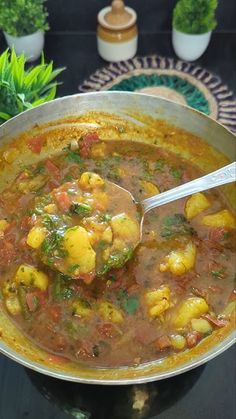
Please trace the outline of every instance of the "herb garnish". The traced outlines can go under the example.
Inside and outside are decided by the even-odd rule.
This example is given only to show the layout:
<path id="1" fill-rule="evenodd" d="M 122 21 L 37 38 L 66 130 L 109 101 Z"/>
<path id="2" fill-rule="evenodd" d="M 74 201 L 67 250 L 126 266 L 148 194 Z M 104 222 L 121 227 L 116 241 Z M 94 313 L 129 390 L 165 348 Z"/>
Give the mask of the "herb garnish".
<path id="1" fill-rule="evenodd" d="M 73 203 L 70 207 L 69 212 L 72 214 L 76 214 L 78 216 L 82 217 L 90 215 L 92 208 L 89 204 L 85 203 Z"/>
<path id="2" fill-rule="evenodd" d="M 170 169 L 170 172 L 172 176 L 176 179 L 180 179 L 182 176 L 182 169 L 178 168 L 174 168 L 174 167 Z"/>
<path id="3" fill-rule="evenodd" d="M 137 296 L 135 295 L 129 296 L 126 290 L 122 289 L 121 289 L 118 294 L 118 298 L 120 301 L 121 308 L 131 315 L 135 313 L 137 310 L 139 306 L 139 300 Z"/>
<path id="4" fill-rule="evenodd" d="M 81 165 L 83 162 L 80 156 L 78 150 L 77 152 L 71 151 L 69 147 L 67 147 L 63 150 L 66 150 L 66 154 L 65 159 L 70 162 L 73 162 L 77 164 Z"/>
<path id="5" fill-rule="evenodd" d="M 161 236 L 166 238 L 171 237 L 178 234 L 183 235 L 185 234 L 192 235 L 194 234 L 194 230 L 190 225 L 186 219 L 183 214 L 175 214 L 172 216 L 167 216 L 163 219 L 163 223 L 160 234 Z"/>
<path id="6" fill-rule="evenodd" d="M 69 182 L 74 180 L 72 179 L 74 179 L 72 175 L 68 174 L 67 175 L 66 174 L 62 180 L 62 182 Z"/>
<path id="7" fill-rule="evenodd" d="M 81 266 L 78 264 L 73 264 L 75 265 L 70 265 L 67 270 L 68 273 L 73 273 Z"/>
<path id="8" fill-rule="evenodd" d="M 164 159 L 158 159 L 155 164 L 155 170 L 163 171 L 164 167 L 166 163 Z"/>
<path id="9" fill-rule="evenodd" d="M 222 268 L 218 270 L 213 270 L 211 271 L 211 275 L 212 275 L 214 279 L 223 279 L 225 275 L 225 268 Z"/>
<path id="10" fill-rule="evenodd" d="M 105 213 L 100 216 L 100 220 L 103 222 L 108 222 L 112 219 L 112 215 L 108 213 Z"/>
<path id="11" fill-rule="evenodd" d="M 133 252 L 131 248 L 127 248 L 121 253 L 113 255 L 110 255 L 106 263 L 107 264 L 104 264 L 101 270 L 101 271 L 98 272 L 99 275 L 102 275 L 108 272 L 110 269 L 115 268 L 119 268 L 123 266 L 132 256 Z"/>

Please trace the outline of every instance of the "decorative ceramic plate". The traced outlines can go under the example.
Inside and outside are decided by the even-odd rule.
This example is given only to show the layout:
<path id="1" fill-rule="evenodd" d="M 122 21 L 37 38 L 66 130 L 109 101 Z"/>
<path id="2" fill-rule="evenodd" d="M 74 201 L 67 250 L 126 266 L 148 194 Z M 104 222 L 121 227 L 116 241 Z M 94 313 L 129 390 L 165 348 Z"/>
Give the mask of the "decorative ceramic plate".
<path id="1" fill-rule="evenodd" d="M 78 89 L 82 92 L 105 90 L 133 91 L 161 96 L 182 104 L 186 104 L 210 116 L 226 126 L 229 129 L 236 132 L 236 101 L 233 94 L 226 85 L 222 83 L 221 79 L 217 76 L 202 68 L 191 63 L 155 55 L 150 56 L 138 57 L 117 63 L 112 63 L 106 67 L 99 69 L 80 85 Z"/>

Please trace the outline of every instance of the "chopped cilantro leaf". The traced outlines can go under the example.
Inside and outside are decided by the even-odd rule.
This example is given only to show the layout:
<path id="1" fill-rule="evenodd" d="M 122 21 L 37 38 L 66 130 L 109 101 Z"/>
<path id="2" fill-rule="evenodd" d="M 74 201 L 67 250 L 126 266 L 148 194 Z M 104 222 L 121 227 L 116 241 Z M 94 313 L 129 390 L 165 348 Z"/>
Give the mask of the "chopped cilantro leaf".
<path id="1" fill-rule="evenodd" d="M 78 152 L 74 152 L 67 148 L 66 150 L 66 154 L 65 158 L 67 161 L 76 163 L 80 165 L 82 162 L 82 160 Z"/>
<path id="2" fill-rule="evenodd" d="M 155 170 L 157 170 L 162 171 L 164 168 L 165 164 L 165 160 L 161 159 L 158 159 L 155 164 Z"/>
<path id="3" fill-rule="evenodd" d="M 108 272 L 110 269 L 115 268 L 119 268 L 123 266 L 132 256 L 133 252 L 131 248 L 125 248 L 124 251 L 118 254 L 110 255 L 107 261 L 103 266 L 101 270 L 101 271 L 98 272 L 98 274 L 102 275 Z"/>
<path id="4" fill-rule="evenodd" d="M 43 163 L 41 162 L 39 162 L 34 171 L 34 175 L 44 173 L 45 171 L 45 167 Z"/>
<path id="5" fill-rule="evenodd" d="M 92 209 L 92 208 L 89 204 L 83 203 L 74 203 L 70 206 L 70 210 L 69 210 L 71 214 L 75 214 L 82 217 L 87 216 L 91 213 Z"/>
<path id="6" fill-rule="evenodd" d="M 179 168 L 171 168 L 170 171 L 171 175 L 176 179 L 180 179 L 182 176 L 182 170 Z"/>
<path id="7" fill-rule="evenodd" d="M 107 222 L 111 220 L 112 219 L 112 215 L 108 213 L 105 213 L 100 216 L 100 220 L 103 222 Z"/>
<path id="8" fill-rule="evenodd" d="M 74 179 L 73 176 L 72 176 L 68 174 L 67 175 L 66 174 L 62 180 L 62 182 L 69 182 L 73 180 Z"/>
<path id="9" fill-rule="evenodd" d="M 194 234 L 194 231 L 186 219 L 183 214 L 175 214 L 172 216 L 168 216 L 164 217 L 163 222 L 163 223 L 160 234 L 162 238 L 163 237 L 167 238 L 176 235 L 180 234 L 181 235 L 185 234 L 192 235 Z"/>
<path id="10" fill-rule="evenodd" d="M 100 240 L 97 245 L 97 248 L 100 250 L 104 250 L 107 245 L 107 242 L 103 240 Z"/>
<path id="11" fill-rule="evenodd" d="M 211 271 L 211 275 L 212 275 L 214 279 L 223 279 L 224 277 L 225 272 L 225 268 L 222 268 L 218 270 L 213 270 Z"/>
<path id="12" fill-rule="evenodd" d="M 136 295 L 130 296 L 128 294 L 126 290 L 122 289 L 120 289 L 118 293 L 118 300 L 120 301 L 120 305 L 122 309 L 126 311 L 127 313 L 131 315 L 135 313 L 137 310 L 139 306 L 139 300 L 137 296 Z"/>
<path id="13" fill-rule="evenodd" d="M 73 264 L 75 265 L 70 265 L 67 270 L 68 273 L 72 273 L 76 271 L 79 267 L 81 265 L 77 264 Z"/>

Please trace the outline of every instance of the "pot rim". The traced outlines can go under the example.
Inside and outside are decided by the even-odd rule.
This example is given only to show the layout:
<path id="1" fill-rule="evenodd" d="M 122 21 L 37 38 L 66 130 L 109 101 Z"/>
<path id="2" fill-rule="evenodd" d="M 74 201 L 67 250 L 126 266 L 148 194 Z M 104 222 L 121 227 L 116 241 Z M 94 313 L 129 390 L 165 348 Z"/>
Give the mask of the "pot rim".
<path id="1" fill-rule="evenodd" d="M 188 110 L 188 112 L 196 113 L 204 119 L 208 119 L 212 124 L 212 122 L 220 126 L 223 130 L 227 131 L 231 135 L 233 135 L 236 139 L 236 134 L 227 127 L 217 120 L 215 120 L 210 116 L 198 110 L 193 108 L 186 104 L 182 104 L 172 101 L 172 100 L 151 94 L 134 92 L 122 91 L 93 91 L 95 92 L 78 93 L 62 96 L 49 101 L 32 108 L 28 109 L 13 117 L 6 121 L 0 125 L 0 141 L 1 139 L 1 132 L 2 128 L 5 128 L 13 122 L 22 115 L 25 115 L 30 112 L 33 113 L 36 109 L 41 109 L 48 106 L 54 102 L 63 102 L 70 99 L 90 96 L 111 96 L 113 95 L 118 97 L 126 95 L 136 97 L 141 97 L 145 96 L 158 99 L 161 102 L 166 102 Z M 59 118 L 56 118 L 51 121 L 57 120 Z M 1 148 L 1 142 L 0 145 Z"/>
<path id="2" fill-rule="evenodd" d="M 120 385 L 141 384 L 149 382 L 159 381 L 163 379 L 170 378 L 180 374 L 184 373 L 202 365 L 218 356 L 236 343 L 235 330 L 225 339 L 228 339 L 227 344 L 212 353 L 208 354 L 209 355 L 203 354 L 200 358 L 194 357 L 195 360 L 191 362 L 191 360 L 185 365 L 166 372 L 154 373 L 149 376 L 127 378 L 115 379 L 100 379 L 82 378 L 78 376 L 75 376 L 70 373 L 62 373 L 54 371 L 46 366 L 42 366 L 39 362 L 29 361 L 23 356 L 18 354 L 10 348 L 9 350 L 6 345 L 0 342 L 0 352 L 15 362 L 36 372 L 65 381 L 96 385 Z M 142 364 L 135 370 L 137 371 L 142 368 L 144 364 Z M 148 364 L 154 364 L 159 361 L 155 361 Z M 122 367 L 117 370 L 123 369 Z M 129 369 L 127 366 L 125 369 Z M 103 370 L 100 367 L 99 370 Z"/>

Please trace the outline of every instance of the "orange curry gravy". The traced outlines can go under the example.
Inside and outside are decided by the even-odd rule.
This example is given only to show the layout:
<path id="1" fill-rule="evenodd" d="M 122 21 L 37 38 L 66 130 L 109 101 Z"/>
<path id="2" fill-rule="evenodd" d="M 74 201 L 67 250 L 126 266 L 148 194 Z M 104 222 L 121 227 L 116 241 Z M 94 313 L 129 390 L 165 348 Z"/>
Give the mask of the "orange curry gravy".
<path id="1" fill-rule="evenodd" d="M 78 215 L 70 213 L 73 197 L 70 186 L 86 172 L 92 172 L 114 182 L 130 191 L 137 201 L 189 181 L 201 175 L 198 169 L 173 154 L 153 146 L 132 142 L 113 141 L 101 142 L 95 132 L 85 136 L 62 151 L 61 155 L 24 168 L 9 188 L 2 192 L 0 199 L 0 278 L 1 302 L 7 313 L 25 334 L 44 349 L 86 365 L 115 367 L 125 365 L 135 365 L 167 356 L 172 353 L 183 351 L 196 345 L 215 330 L 228 325 L 230 313 L 234 310 L 235 219 L 219 192 L 215 190 L 177 201 L 152 211 L 145 216 L 142 242 L 124 265 L 122 260 L 101 275 L 80 274 L 78 264 L 67 266 L 67 271 L 56 270 L 55 259 L 66 257 L 63 239 L 67 228 L 79 224 Z M 29 239 L 29 234 L 36 225 L 46 206 L 51 205 L 44 196 L 52 196 L 62 186 L 62 193 L 47 213 L 46 224 L 47 231 L 52 232 L 50 240 L 42 235 L 35 238 L 40 242 L 40 253 Z M 94 231 L 103 232 L 110 224 L 113 209 L 111 204 L 94 226 Z M 94 243 L 92 238 L 90 245 L 103 253 L 106 249 L 106 242 L 98 233 Z M 53 216 L 58 215 L 69 219 L 58 236 Z M 40 145 L 35 140 L 31 146 L 33 152 L 40 153 Z M 126 203 L 122 202 L 120 208 L 126 209 Z"/>

